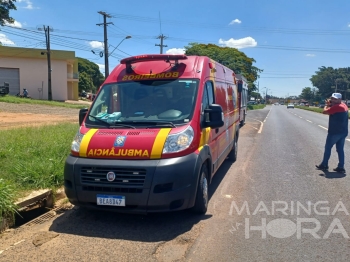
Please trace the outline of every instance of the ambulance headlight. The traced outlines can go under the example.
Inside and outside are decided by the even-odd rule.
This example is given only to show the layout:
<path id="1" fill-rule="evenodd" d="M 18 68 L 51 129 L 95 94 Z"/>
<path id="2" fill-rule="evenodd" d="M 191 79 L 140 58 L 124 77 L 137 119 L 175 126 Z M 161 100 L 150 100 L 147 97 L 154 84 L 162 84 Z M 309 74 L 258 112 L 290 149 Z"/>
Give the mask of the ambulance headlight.
<path id="1" fill-rule="evenodd" d="M 80 129 L 75 136 L 71 145 L 71 151 L 78 153 L 79 153 L 80 149 L 81 142 L 84 136 L 84 134 L 80 134 Z"/>
<path id="2" fill-rule="evenodd" d="M 165 144 L 163 149 L 163 153 L 174 153 L 182 151 L 188 148 L 191 144 L 193 140 L 194 136 L 194 132 L 192 127 L 188 126 L 185 130 L 179 133 L 175 134 L 168 135 L 167 140 L 166 138 Z"/>

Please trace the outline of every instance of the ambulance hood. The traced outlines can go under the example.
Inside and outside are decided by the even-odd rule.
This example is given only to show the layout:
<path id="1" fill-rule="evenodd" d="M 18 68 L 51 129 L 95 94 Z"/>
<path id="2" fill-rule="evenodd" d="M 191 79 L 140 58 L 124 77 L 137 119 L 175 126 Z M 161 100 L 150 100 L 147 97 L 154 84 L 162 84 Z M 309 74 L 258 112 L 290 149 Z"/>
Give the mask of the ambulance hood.
<path id="1" fill-rule="evenodd" d="M 164 144 L 171 128 L 162 128 L 158 129 L 140 129 L 134 130 L 126 129 L 88 129 L 81 142 L 79 156 L 82 157 L 92 158 L 111 159 L 160 159 L 163 151 Z"/>

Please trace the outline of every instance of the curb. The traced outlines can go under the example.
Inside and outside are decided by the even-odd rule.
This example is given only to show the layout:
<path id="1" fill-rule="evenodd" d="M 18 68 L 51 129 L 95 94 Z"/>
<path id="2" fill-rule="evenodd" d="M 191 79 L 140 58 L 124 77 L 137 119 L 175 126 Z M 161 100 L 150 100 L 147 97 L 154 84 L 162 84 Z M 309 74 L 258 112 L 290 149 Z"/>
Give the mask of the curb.
<path id="1" fill-rule="evenodd" d="M 22 212 L 31 210 L 36 208 L 41 207 L 53 208 L 56 201 L 60 200 L 66 197 L 63 186 L 55 191 L 49 189 L 45 189 L 37 190 L 32 192 L 27 196 L 19 199 L 15 204 L 19 209 L 16 211 Z M 9 229 L 15 225 L 15 222 L 13 218 L 8 218 L 4 217 L 6 218 L 1 219 L 0 226 L 0 233 L 1 233 Z"/>

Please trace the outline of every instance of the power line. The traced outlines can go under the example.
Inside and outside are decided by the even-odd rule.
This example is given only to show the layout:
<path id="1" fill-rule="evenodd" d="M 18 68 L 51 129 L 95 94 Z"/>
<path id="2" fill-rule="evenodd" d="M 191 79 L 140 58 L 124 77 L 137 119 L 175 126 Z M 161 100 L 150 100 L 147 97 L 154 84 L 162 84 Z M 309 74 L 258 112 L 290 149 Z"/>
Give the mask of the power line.
<path id="1" fill-rule="evenodd" d="M 334 30 L 328 29 L 330 30 L 320 29 L 304 29 L 282 28 L 255 27 L 240 26 L 242 25 L 233 27 L 229 25 L 224 25 L 204 23 L 200 23 L 180 20 L 162 20 L 162 23 L 180 26 L 205 28 L 233 30 L 238 31 L 246 31 L 248 30 L 262 32 L 278 33 L 289 34 L 326 35 L 348 35 L 350 34 L 349 30 Z M 120 19 L 131 20 L 140 22 L 159 23 L 159 19 L 155 18 L 139 16 L 128 15 L 122 14 L 113 14 L 114 17 Z"/>

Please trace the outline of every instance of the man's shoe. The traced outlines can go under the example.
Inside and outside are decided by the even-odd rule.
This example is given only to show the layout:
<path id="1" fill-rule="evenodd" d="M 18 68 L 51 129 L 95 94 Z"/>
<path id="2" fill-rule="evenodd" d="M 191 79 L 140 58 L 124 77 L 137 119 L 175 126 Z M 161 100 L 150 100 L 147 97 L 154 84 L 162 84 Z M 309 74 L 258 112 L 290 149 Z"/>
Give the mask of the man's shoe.
<path id="1" fill-rule="evenodd" d="M 329 167 L 327 166 L 325 166 L 321 164 L 320 165 L 316 165 L 316 168 L 319 170 L 328 170 Z"/>
<path id="2" fill-rule="evenodd" d="M 338 168 L 334 168 L 333 170 L 339 173 L 346 173 L 346 172 L 344 168 L 336 167 Z"/>

